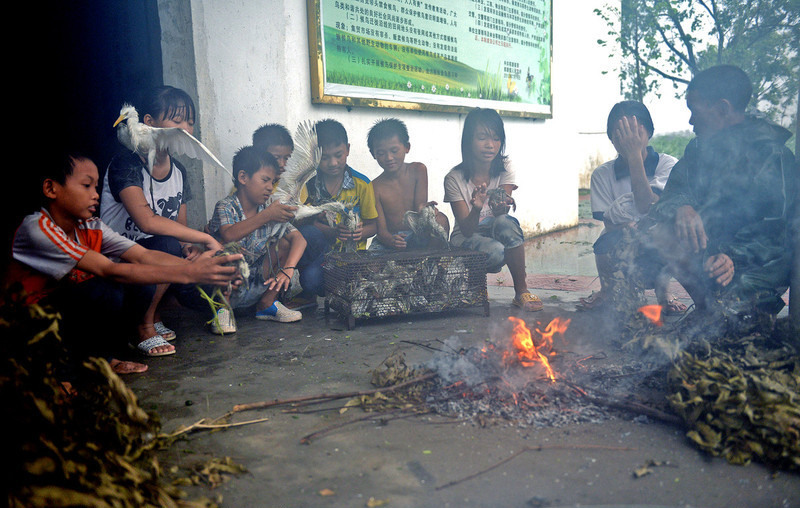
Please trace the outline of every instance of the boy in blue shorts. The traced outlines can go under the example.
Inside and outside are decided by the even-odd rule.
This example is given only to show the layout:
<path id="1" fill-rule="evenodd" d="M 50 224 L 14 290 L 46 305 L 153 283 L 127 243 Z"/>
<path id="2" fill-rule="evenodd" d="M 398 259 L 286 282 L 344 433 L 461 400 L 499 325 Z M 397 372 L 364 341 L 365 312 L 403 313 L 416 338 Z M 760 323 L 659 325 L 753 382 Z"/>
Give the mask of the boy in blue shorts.
<path id="1" fill-rule="evenodd" d="M 233 159 L 236 191 L 218 202 L 207 228 L 210 233 L 222 243 L 238 242 L 247 253 L 246 258 L 249 268 L 249 276 L 244 284 L 232 292 L 229 301 L 234 309 L 255 306 L 255 319 L 283 322 L 299 321 L 303 316 L 300 312 L 286 308 L 277 298 L 280 292 L 287 289 L 306 245 L 304 238 L 291 224 L 287 224 L 294 216 L 296 208 L 272 199 L 272 192 L 278 180 L 279 166 L 275 158 L 267 152 L 251 145 L 238 150 Z"/>
<path id="2" fill-rule="evenodd" d="M 328 119 L 318 122 L 315 126 L 318 142 L 322 150 L 321 160 L 315 176 L 310 179 L 306 185 L 307 198 L 305 204 L 318 205 L 325 202 L 338 201 L 354 212 L 360 222 L 352 232 L 343 225 L 341 214 L 337 214 L 331 226 L 323 213 L 315 217 L 310 224 L 303 225 L 298 228 L 308 244 L 299 264 L 300 274 L 300 283 L 303 288 L 302 298 L 311 298 L 324 295 L 322 264 L 325 254 L 332 249 L 342 250 L 345 242 L 355 242 L 359 250 L 365 249 L 367 240 L 375 235 L 377 228 L 376 221 L 377 213 L 372 185 L 368 178 L 347 165 L 350 146 L 345 128 L 336 120 Z"/>

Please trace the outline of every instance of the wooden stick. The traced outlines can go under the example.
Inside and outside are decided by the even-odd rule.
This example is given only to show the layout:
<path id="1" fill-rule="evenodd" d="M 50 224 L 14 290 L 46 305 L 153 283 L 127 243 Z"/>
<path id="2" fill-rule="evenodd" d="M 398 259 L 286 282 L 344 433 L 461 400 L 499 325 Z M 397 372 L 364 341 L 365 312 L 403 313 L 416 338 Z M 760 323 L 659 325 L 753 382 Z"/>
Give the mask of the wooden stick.
<path id="1" fill-rule="evenodd" d="M 187 427 L 177 430 L 169 435 L 162 435 L 159 437 L 170 439 L 178 436 L 187 433 L 197 430 L 204 430 L 229 428 L 258 423 L 269 420 L 268 418 L 264 418 L 235 423 L 225 423 L 221 424 L 213 423 L 206 423 L 206 419 L 204 418 Z M 223 418 L 218 418 L 212 421 L 218 421 Z"/>
<path id="2" fill-rule="evenodd" d="M 300 444 L 310 444 L 313 439 L 324 436 L 330 432 L 344 427 L 349 425 L 367 420 L 374 419 L 388 421 L 392 419 L 406 418 L 425 413 L 411 413 L 396 415 L 397 412 L 371 414 L 358 418 L 337 424 L 335 424 L 307 435 L 300 439 Z M 392 418 L 385 418 L 388 414 Z"/>
<path id="3" fill-rule="evenodd" d="M 400 342 L 406 343 L 423 348 L 433 351 L 438 352 L 443 352 L 443 350 L 438 348 L 432 347 L 432 346 L 413 341 L 405 340 L 401 340 Z"/>
<path id="4" fill-rule="evenodd" d="M 540 445 L 535 447 L 527 446 L 487 468 L 457 480 L 452 481 L 440 486 L 436 487 L 435 490 L 440 490 L 468 481 L 497 468 L 507 463 L 526 452 L 532 451 L 555 450 L 579 450 L 586 449 L 616 451 L 632 451 L 636 448 L 624 447 L 616 447 L 600 445 Z"/>
<path id="5" fill-rule="evenodd" d="M 562 382 L 575 389 L 584 398 L 594 404 L 642 414 L 664 422 L 676 425 L 683 425 L 684 421 L 678 417 L 645 405 L 631 402 L 627 402 L 612 398 L 607 394 L 601 394 L 603 398 L 593 396 L 588 394 L 587 390 L 565 379 L 561 379 Z"/>
<path id="6" fill-rule="evenodd" d="M 678 417 L 664 412 L 654 408 L 640 404 L 631 402 L 626 402 L 610 399 L 610 400 L 593 397 L 587 394 L 584 397 L 592 403 L 626 411 L 639 413 L 652 418 L 671 424 L 680 426 L 684 424 L 684 421 Z"/>
<path id="7" fill-rule="evenodd" d="M 313 439 L 321 436 L 331 431 L 344 427 L 348 425 L 367 420 L 371 419 L 377 416 L 382 416 L 379 414 L 370 414 L 365 416 L 344 422 L 337 424 L 332 425 L 321 430 L 308 434 L 300 439 L 300 444 L 310 444 Z"/>
<path id="8" fill-rule="evenodd" d="M 315 400 L 335 400 L 343 398 L 350 398 L 378 393 L 394 391 L 435 377 L 437 373 L 429 373 L 392 386 L 368 390 L 333 394 L 324 394 L 287 399 L 278 399 L 274 400 L 243 404 L 238 404 L 233 407 L 232 413 L 255 409 L 261 409 L 275 406 Z"/>

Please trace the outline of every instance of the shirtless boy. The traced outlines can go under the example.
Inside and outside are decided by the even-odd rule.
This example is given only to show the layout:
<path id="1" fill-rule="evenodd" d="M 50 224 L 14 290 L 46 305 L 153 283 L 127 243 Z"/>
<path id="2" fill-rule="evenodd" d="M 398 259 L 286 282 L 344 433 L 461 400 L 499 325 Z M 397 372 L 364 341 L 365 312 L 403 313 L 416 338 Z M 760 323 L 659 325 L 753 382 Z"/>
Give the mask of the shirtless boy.
<path id="1" fill-rule="evenodd" d="M 370 129 L 367 141 L 371 153 L 384 172 L 372 181 L 378 215 L 377 224 L 377 235 L 369 250 L 417 248 L 428 247 L 428 238 L 414 238 L 404 221 L 406 211 L 419 211 L 426 206 L 437 204 L 428 200 L 427 167 L 419 162 L 405 163 L 405 157 L 410 149 L 409 135 L 405 124 L 397 119 L 385 119 L 378 122 Z M 435 219 L 449 235 L 449 222 L 446 216 L 437 210 Z M 442 245 L 429 245 L 434 248 Z"/>

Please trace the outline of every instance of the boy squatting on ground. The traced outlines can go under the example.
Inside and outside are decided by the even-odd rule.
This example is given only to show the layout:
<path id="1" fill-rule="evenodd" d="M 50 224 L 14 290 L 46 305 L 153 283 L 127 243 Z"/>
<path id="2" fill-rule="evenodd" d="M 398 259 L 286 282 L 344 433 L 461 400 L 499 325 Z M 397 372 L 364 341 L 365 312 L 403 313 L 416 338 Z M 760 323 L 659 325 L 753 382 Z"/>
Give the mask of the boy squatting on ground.
<path id="1" fill-rule="evenodd" d="M 334 248 L 338 250 L 344 248 L 344 242 L 356 242 L 359 250 L 365 249 L 367 239 L 375 235 L 377 214 L 373 189 L 370 180 L 347 165 L 347 159 L 350 149 L 346 131 L 340 123 L 332 119 L 319 121 L 315 126 L 318 142 L 322 150 L 321 160 L 316 175 L 309 180 L 305 187 L 308 195 L 306 203 L 316 205 L 331 201 L 338 201 L 354 211 L 360 222 L 354 231 L 349 231 L 344 225 L 341 217 L 337 214 L 334 226 L 329 225 L 323 213 L 314 217 L 311 223 L 302 225 L 298 228 L 308 244 L 299 264 L 300 274 L 300 283 L 304 291 L 300 296 L 304 298 L 313 298 L 317 296 L 324 296 L 322 265 L 325 253 Z"/>
<path id="2" fill-rule="evenodd" d="M 649 110 L 640 101 L 621 101 L 612 107 L 607 119 L 607 134 L 618 154 L 617 158 L 604 163 L 593 171 L 591 179 L 591 204 L 593 217 L 604 222 L 605 228 L 593 246 L 601 287 L 600 291 L 593 293 L 587 298 L 581 298 L 579 308 L 590 309 L 607 302 L 604 291 L 608 291 L 607 282 L 614 270 L 613 249 L 622 240 L 625 227 L 634 226 L 650 209 L 657 200 L 677 159 L 667 154 L 658 154 L 648 143 L 655 130 Z M 665 269 L 654 281 L 657 300 L 667 315 L 685 312 L 687 307 L 668 294 L 669 274 Z"/>
<path id="3" fill-rule="evenodd" d="M 418 212 L 427 205 L 435 206 L 437 202 L 428 202 L 428 179 L 426 166 L 419 162 L 405 163 L 405 157 L 410 149 L 409 135 L 406 126 L 401 120 L 391 118 L 379 121 L 369 131 L 367 141 L 370 152 L 384 172 L 372 181 L 377 213 L 377 235 L 369 247 L 369 251 L 388 249 L 423 248 L 429 246 L 430 238 L 416 238 L 404 222 L 405 213 L 409 211 Z M 449 222 L 446 216 L 437 210 L 435 218 L 449 236 Z M 444 247 L 443 242 L 430 247 Z"/>
<path id="4" fill-rule="evenodd" d="M 267 152 L 248 145 L 240 149 L 235 155 L 232 162 L 236 192 L 217 202 L 207 230 L 223 243 L 238 242 L 245 251 L 250 274 L 245 283 L 233 291 L 229 299 L 231 307 L 235 309 L 256 306 L 255 319 L 285 322 L 293 322 L 301 319 L 303 315 L 299 311 L 287 309 L 277 298 L 279 292 L 288 288 L 293 274 L 306 246 L 306 241 L 296 228 L 288 223 L 294 216 L 296 208 L 271 199 L 274 186 L 278 182 L 279 166 L 275 158 Z"/>
<path id="5" fill-rule="evenodd" d="M 106 356 L 116 373 L 143 372 L 148 366 L 132 362 L 122 362 L 109 356 L 118 348 L 115 337 L 135 337 L 136 328 L 152 299 L 156 284 L 166 283 L 227 285 L 237 274 L 235 266 L 222 266 L 240 259 L 241 255 L 212 257 L 213 252 L 207 251 L 191 261 L 162 252 L 147 249 L 113 231 L 98 218 L 93 217 L 99 203 L 97 166 L 89 159 L 78 154 L 64 155 L 43 163 L 42 193 L 45 203 L 41 210 L 26 217 L 15 234 L 7 284 L 21 283 L 29 301 L 53 305 L 62 315 L 60 331 L 68 350 L 79 362 L 81 356 Z M 138 344 L 139 348 L 150 348 L 149 344 Z"/>

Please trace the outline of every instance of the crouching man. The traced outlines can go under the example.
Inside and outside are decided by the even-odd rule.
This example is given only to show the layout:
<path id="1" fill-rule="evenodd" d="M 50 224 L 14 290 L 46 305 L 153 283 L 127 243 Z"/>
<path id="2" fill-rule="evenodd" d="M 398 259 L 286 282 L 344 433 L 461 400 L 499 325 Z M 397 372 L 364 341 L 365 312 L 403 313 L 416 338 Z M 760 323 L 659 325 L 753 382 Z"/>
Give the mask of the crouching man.
<path id="1" fill-rule="evenodd" d="M 673 274 L 689 293 L 697 309 L 743 317 L 758 312 L 776 315 L 785 305 L 781 297 L 788 287 L 792 262 L 791 223 L 795 215 L 797 175 L 793 154 L 785 145 L 791 134 L 785 129 L 745 113 L 752 94 L 752 87 L 747 75 L 734 65 L 719 65 L 698 73 L 688 85 L 686 99 L 696 137 L 687 146 L 684 155 L 674 167 L 660 199 L 653 206 L 647 217 L 651 222 L 637 257 L 639 264 L 655 269 L 654 264 L 669 265 Z"/>

